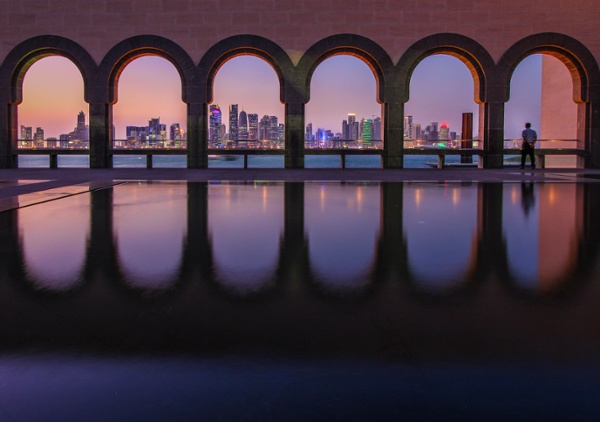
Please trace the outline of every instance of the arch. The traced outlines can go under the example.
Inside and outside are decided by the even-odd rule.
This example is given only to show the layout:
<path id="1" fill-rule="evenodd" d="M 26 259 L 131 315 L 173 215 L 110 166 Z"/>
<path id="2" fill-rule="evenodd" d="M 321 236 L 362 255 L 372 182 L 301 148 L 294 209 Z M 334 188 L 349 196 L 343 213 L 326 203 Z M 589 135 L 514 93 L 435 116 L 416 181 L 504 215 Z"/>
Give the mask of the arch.
<path id="1" fill-rule="evenodd" d="M 198 66 L 200 73 L 200 80 L 203 85 L 204 89 L 202 93 L 203 102 L 209 103 L 213 101 L 213 85 L 214 79 L 219 69 L 229 60 L 237 56 L 244 55 L 252 55 L 263 59 L 273 68 L 276 73 L 280 83 L 280 100 L 283 104 L 289 100 L 289 95 L 287 91 L 294 69 L 293 63 L 287 53 L 277 44 L 265 38 L 259 36 L 247 34 L 232 36 L 220 41 L 209 49 L 202 58 Z"/>
<path id="2" fill-rule="evenodd" d="M 90 104 L 92 97 L 92 87 L 97 71 L 97 66 L 93 58 L 82 46 L 67 38 L 51 35 L 44 35 L 27 39 L 12 49 L 4 60 L 0 68 L 0 77 L 1 89 L 5 89 L 7 102 L 11 104 L 17 104 L 22 103 L 23 83 L 26 72 L 34 63 L 43 58 L 52 55 L 65 57 L 73 63 L 79 70 L 82 76 L 84 84 L 84 100 Z"/>
<path id="3" fill-rule="evenodd" d="M 558 59 L 566 65 L 573 79 L 573 101 L 580 103 L 600 100 L 600 71 L 594 57 L 588 49 L 578 41 L 566 35 L 555 33 L 539 33 L 524 38 L 512 45 L 504 54 L 498 62 L 498 82 L 502 85 L 503 102 L 508 101 L 510 92 L 510 83 L 513 72 L 520 62 L 526 57 L 533 54 L 548 54 Z"/>
<path id="4" fill-rule="evenodd" d="M 173 64 L 180 76 L 182 88 L 182 101 L 186 103 L 193 102 L 193 98 L 198 97 L 197 70 L 192 60 L 185 50 L 171 40 L 156 35 L 139 35 L 122 41 L 112 48 L 103 59 L 99 67 L 98 90 L 99 102 L 114 104 L 118 101 L 118 94 L 117 90 L 119 77 L 127 64 L 139 57 L 151 55 L 162 57 Z"/>
<path id="5" fill-rule="evenodd" d="M 459 34 L 449 33 L 440 33 L 429 36 L 414 43 L 402 56 L 396 66 L 397 85 L 400 90 L 401 101 L 405 103 L 409 100 L 409 94 L 410 80 L 415 69 L 422 60 L 430 56 L 438 54 L 446 54 L 457 58 L 467 66 L 474 79 L 474 100 L 478 103 L 489 101 L 489 81 L 494 69 L 494 62 L 491 56 L 483 46 L 470 38 Z"/>
<path id="6" fill-rule="evenodd" d="M 303 102 L 308 103 L 310 99 L 310 90 L 311 80 L 314 72 L 320 63 L 327 59 L 336 55 L 350 55 L 356 57 L 366 63 L 373 72 L 377 85 L 377 93 L 376 98 L 379 103 L 385 102 L 386 84 L 388 74 L 393 70 L 393 62 L 385 50 L 379 45 L 370 39 L 359 35 L 351 34 L 337 34 L 323 39 L 312 45 L 304 54 L 301 58 L 298 64 L 298 79 L 302 84 L 304 98 Z"/>

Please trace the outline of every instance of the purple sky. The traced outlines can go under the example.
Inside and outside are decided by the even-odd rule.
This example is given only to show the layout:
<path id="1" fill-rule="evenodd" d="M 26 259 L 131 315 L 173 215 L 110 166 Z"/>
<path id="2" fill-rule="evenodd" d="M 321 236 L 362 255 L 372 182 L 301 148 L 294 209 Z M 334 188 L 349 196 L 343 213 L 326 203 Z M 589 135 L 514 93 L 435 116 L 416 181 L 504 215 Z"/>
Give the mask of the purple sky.
<path id="1" fill-rule="evenodd" d="M 168 126 L 173 123 L 185 124 L 186 108 L 181 99 L 181 87 L 178 74 L 173 66 L 162 58 L 149 56 L 136 59 L 125 68 L 119 81 L 119 98 L 113 109 L 117 138 L 124 138 L 126 125 L 147 125 L 149 118 L 158 117 Z M 335 56 L 323 62 L 315 71 L 311 86 L 311 100 L 306 106 L 306 123 L 312 122 L 314 131 L 320 127 L 341 133 L 341 123 L 348 113 L 355 113 L 357 119 L 383 115 L 375 97 L 375 78 L 366 64 L 352 56 Z M 24 99 L 19 108 L 19 124 L 44 128 L 46 137 L 55 137 L 73 130 L 79 110 L 87 111 L 87 106 L 83 99 L 83 82 L 76 67 L 66 59 L 59 57 L 46 57 L 34 64 L 26 75 L 24 85 Z M 452 131 L 460 132 L 462 112 L 473 112 L 476 123 L 478 118 L 478 106 L 473 99 L 473 80 L 465 65 L 453 56 L 437 55 L 423 60 L 414 71 L 410 88 L 410 99 L 405 108 L 405 113 L 413 116 L 414 122 L 425 126 L 434 121 L 448 123 Z M 219 71 L 214 82 L 214 103 L 219 104 L 227 121 L 229 103 L 236 103 L 248 113 L 275 115 L 283 122 L 284 109 L 279 100 L 279 88 L 275 73 L 267 63 L 253 56 L 231 58 Z M 541 56 L 531 56 L 523 61 L 515 71 L 512 82 L 511 99 L 506 107 L 506 138 L 519 137 L 524 121 L 531 121 L 535 129 L 539 127 L 541 87 Z"/>

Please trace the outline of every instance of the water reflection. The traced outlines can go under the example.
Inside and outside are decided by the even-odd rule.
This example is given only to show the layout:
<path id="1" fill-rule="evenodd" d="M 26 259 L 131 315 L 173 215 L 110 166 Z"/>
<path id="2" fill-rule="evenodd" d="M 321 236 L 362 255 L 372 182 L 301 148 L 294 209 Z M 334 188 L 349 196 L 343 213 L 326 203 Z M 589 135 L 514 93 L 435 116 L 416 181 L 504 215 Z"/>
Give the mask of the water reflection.
<path id="1" fill-rule="evenodd" d="M 75 288 L 82 280 L 85 262 L 90 223 L 89 212 L 91 198 L 87 195 L 76 195 L 56 201 L 50 201 L 42 206 L 22 208 L 16 211 L 19 224 L 19 239 L 22 246 L 23 254 L 24 271 L 33 285 L 40 289 L 59 292 Z"/>
<path id="2" fill-rule="evenodd" d="M 463 185 L 455 184 L 422 185 L 417 184 L 405 186 L 404 199 L 403 225 L 408 247 L 408 262 L 414 282 L 420 288 L 431 291 L 437 291 L 455 288 L 469 278 L 469 269 L 474 267 L 474 248 L 477 244 L 478 185 L 472 184 Z"/>
<path id="3" fill-rule="evenodd" d="M 279 184 L 258 184 L 213 184 L 208 187 L 208 219 L 216 282 L 228 289 L 242 294 L 260 292 L 274 282 L 283 227 L 283 186 Z"/>
<path id="4" fill-rule="evenodd" d="M 132 287 L 145 290 L 168 289 L 176 284 L 182 260 L 183 246 L 186 233 L 186 214 L 187 194 L 186 185 L 179 183 L 127 183 L 114 190 L 113 208 L 114 234 L 117 250 L 117 258 L 126 283 Z"/>
<path id="5" fill-rule="evenodd" d="M 595 234 L 596 188 L 593 184 L 488 184 L 266 183 L 125 183 L 114 187 L 3 213 L 4 264 L 35 288 L 60 292 L 74 289 L 81 281 L 102 280 L 144 291 L 164 292 L 182 283 L 217 285 L 227 294 L 245 296 L 273 290 L 277 286 L 317 286 L 319 292 L 356 295 L 382 283 L 410 286 L 411 290 L 434 295 L 455 294 L 471 284 L 491 283 L 495 279 L 526 293 L 542 295 L 557 291 L 593 269 L 598 240 Z"/>
<path id="6" fill-rule="evenodd" d="M 375 184 L 367 185 L 324 183 L 306 185 L 304 191 L 306 229 L 308 237 L 310 267 L 316 282 L 320 284 L 327 290 L 347 292 L 360 290 L 370 283 L 374 271 L 376 248 L 380 227 L 380 186 Z"/>

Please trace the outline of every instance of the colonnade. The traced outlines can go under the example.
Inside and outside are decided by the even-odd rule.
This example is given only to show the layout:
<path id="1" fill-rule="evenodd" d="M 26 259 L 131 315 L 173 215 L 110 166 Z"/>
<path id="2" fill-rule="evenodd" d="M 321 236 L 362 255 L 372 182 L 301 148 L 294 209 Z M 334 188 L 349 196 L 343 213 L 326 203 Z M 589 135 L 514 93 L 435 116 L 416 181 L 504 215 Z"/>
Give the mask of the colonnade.
<path id="1" fill-rule="evenodd" d="M 353 55 L 364 61 L 373 72 L 377 83 L 376 98 L 383 108 L 383 168 L 402 168 L 404 155 L 404 105 L 409 99 L 409 89 L 412 73 L 421 60 L 435 54 L 449 54 L 464 62 L 473 77 L 475 98 L 480 110 L 479 132 L 483 150 L 481 157 L 483 168 L 501 168 L 503 164 L 504 108 L 509 96 L 512 73 L 521 60 L 532 54 L 549 54 L 561 60 L 569 70 L 573 83 L 573 100 L 578 104 L 577 147 L 581 152 L 578 165 L 587 168 L 600 168 L 600 73 L 597 62 L 586 46 L 574 38 L 558 33 L 543 33 L 531 35 L 515 43 L 496 62 L 481 44 L 465 36 L 452 33 L 442 33 L 429 36 L 416 42 L 395 63 L 383 48 L 369 38 L 353 34 L 332 35 L 315 43 L 295 62 L 281 46 L 263 37 L 244 34 L 226 38 L 207 50 L 197 65 L 184 49 L 169 39 L 153 35 L 140 35 L 124 40 L 113 47 L 98 64 L 84 48 L 73 40 L 53 35 L 38 36 L 24 41 L 13 48 L 0 66 L 0 168 L 16 167 L 18 131 L 18 106 L 22 99 L 23 80 L 29 67 L 38 60 L 49 55 L 65 56 L 77 66 L 83 76 L 85 100 L 89 105 L 90 149 L 90 168 L 110 168 L 112 164 L 112 108 L 118 98 L 118 79 L 125 66 L 136 58 L 146 55 L 160 56 L 171 62 L 181 76 L 182 100 L 187 104 L 187 167 L 200 169 L 208 167 L 208 106 L 213 100 L 213 81 L 220 67 L 231 58 L 241 55 L 252 55 L 264 59 L 275 70 L 280 86 L 280 101 L 284 104 L 285 122 L 285 168 L 304 168 L 305 106 L 310 99 L 310 86 L 312 75 L 321 62 L 332 56 L 342 54 Z"/>

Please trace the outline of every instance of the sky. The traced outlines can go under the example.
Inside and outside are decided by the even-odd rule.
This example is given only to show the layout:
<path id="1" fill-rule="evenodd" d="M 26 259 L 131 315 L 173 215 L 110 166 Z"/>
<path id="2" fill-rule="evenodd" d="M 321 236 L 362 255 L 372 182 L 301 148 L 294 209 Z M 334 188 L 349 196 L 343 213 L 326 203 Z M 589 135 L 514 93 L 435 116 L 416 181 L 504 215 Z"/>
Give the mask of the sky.
<path id="1" fill-rule="evenodd" d="M 134 60 L 123 71 L 118 84 L 118 101 L 112 109 L 117 139 L 124 139 L 126 125 L 144 126 L 151 118 L 158 117 L 169 127 L 173 122 L 186 126 L 186 106 L 181 100 L 181 86 L 179 75 L 171 63 L 161 57 L 147 56 Z M 326 60 L 315 70 L 311 84 L 311 100 L 306 106 L 306 123 L 312 123 L 314 132 L 318 127 L 341 133 L 341 123 L 349 113 L 355 113 L 358 119 L 382 115 L 381 105 L 376 102 L 376 80 L 369 67 L 358 58 L 350 56 L 335 56 Z M 41 59 L 30 68 L 24 79 L 23 101 L 18 110 L 20 126 L 43 127 L 46 137 L 57 137 L 74 129 L 78 111 L 83 110 L 87 114 L 87 105 L 83 99 L 83 80 L 77 68 L 66 58 L 55 56 Z M 432 122 L 448 122 L 451 131 L 460 132 L 463 111 L 474 113 L 474 123 L 478 118 L 478 106 L 474 101 L 473 79 L 466 66 L 456 58 L 444 54 L 425 58 L 416 68 L 410 81 L 410 98 L 405 107 L 405 115 L 413 115 L 413 121 L 425 127 Z M 279 85 L 274 70 L 262 59 L 252 56 L 238 56 L 225 63 L 217 73 L 214 83 L 214 103 L 221 107 L 226 125 L 229 104 L 239 104 L 239 110 L 260 115 L 276 115 L 282 123 L 285 109 L 279 100 Z M 535 55 L 524 59 L 515 70 L 511 84 L 511 99 L 506 106 L 505 138 L 519 138 L 525 121 L 531 121 L 534 128 L 539 127 L 541 90 L 541 56 Z"/>

